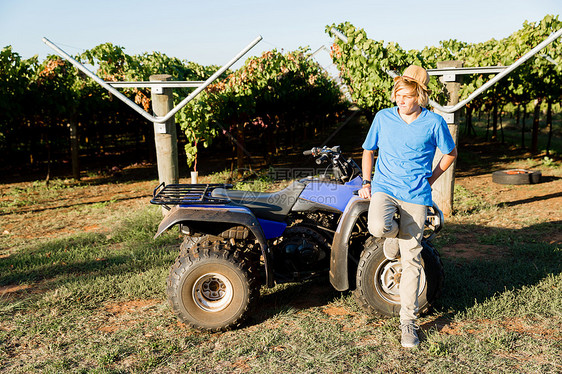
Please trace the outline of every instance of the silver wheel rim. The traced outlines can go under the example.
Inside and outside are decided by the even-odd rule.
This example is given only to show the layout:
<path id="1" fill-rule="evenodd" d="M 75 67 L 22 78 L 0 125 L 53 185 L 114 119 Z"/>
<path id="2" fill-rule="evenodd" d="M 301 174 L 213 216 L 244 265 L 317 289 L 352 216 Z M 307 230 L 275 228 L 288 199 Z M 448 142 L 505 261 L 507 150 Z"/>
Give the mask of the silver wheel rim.
<path id="1" fill-rule="evenodd" d="M 224 310 L 231 302 L 233 298 L 233 287 L 228 278 L 223 275 L 216 273 L 207 273 L 197 279 L 193 286 L 192 295 L 195 304 L 200 308 L 208 312 L 218 312 Z"/>
<path id="2" fill-rule="evenodd" d="M 376 291 L 380 297 L 390 303 L 396 304 L 400 304 L 400 294 L 399 289 L 402 270 L 402 266 L 400 260 L 384 261 L 380 264 L 375 273 L 375 277 L 374 282 Z M 421 272 L 418 293 L 418 297 L 422 294 L 426 286 L 426 278 L 424 269 L 422 267 Z"/>

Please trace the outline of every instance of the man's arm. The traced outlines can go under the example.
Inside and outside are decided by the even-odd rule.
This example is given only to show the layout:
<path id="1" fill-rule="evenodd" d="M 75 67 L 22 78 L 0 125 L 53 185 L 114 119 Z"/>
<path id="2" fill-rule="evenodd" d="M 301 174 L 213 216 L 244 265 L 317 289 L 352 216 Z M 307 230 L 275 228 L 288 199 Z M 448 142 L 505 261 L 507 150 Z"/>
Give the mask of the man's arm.
<path id="1" fill-rule="evenodd" d="M 449 154 L 443 155 L 439 162 L 434 169 L 431 176 L 428 179 L 430 186 L 450 167 L 458 155 L 456 146 Z"/>
<path id="2" fill-rule="evenodd" d="M 362 161 L 362 170 L 363 180 L 371 180 L 372 176 L 372 171 L 374 163 L 374 151 L 370 150 L 363 150 Z M 371 196 L 371 184 L 366 184 L 360 189 L 358 193 L 361 198 L 369 199 Z"/>

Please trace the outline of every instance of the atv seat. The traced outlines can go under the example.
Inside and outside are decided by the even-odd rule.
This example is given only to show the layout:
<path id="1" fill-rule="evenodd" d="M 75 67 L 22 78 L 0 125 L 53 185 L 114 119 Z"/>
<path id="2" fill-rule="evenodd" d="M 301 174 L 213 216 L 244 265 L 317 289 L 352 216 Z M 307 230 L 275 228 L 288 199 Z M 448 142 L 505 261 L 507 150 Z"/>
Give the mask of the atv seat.
<path id="1" fill-rule="evenodd" d="M 233 190 L 221 188 L 216 188 L 211 192 L 211 196 L 217 198 L 228 198 L 233 204 L 242 205 L 250 209 L 254 213 L 256 217 L 276 221 L 283 221 L 299 197 L 306 184 L 295 180 L 293 183 L 284 189 L 276 192 L 269 193 Z"/>

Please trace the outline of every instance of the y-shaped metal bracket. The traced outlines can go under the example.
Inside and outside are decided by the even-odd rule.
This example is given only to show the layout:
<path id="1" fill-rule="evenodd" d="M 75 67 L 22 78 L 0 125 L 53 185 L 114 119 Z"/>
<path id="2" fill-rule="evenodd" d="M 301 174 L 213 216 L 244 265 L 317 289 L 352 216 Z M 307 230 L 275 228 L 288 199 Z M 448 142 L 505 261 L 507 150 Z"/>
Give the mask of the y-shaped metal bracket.
<path id="1" fill-rule="evenodd" d="M 226 64 L 205 81 L 198 86 L 194 91 L 179 103 L 169 112 L 163 117 L 156 117 L 151 115 L 111 85 L 112 82 L 107 82 L 100 78 L 84 66 L 46 38 L 42 38 L 42 41 L 58 53 L 62 57 L 69 61 L 78 69 L 84 73 L 125 103 L 148 120 L 155 123 L 164 123 L 174 116 L 177 112 L 229 68 L 260 41 L 263 39 L 260 35 Z"/>
<path id="2" fill-rule="evenodd" d="M 479 95 L 533 56 L 555 40 L 562 36 L 562 28 L 552 34 L 546 39 L 517 60 L 513 64 L 506 67 L 493 78 L 489 81 L 481 86 L 465 99 L 454 106 L 442 106 L 432 100 L 428 101 L 433 108 L 445 113 L 453 113 L 460 109 Z M 345 43 L 348 43 L 348 38 L 338 30 L 333 27 L 331 30 L 334 35 Z M 396 72 L 388 70 L 385 72 L 393 78 L 399 75 Z M 427 71 L 432 75 L 438 75 L 439 69 L 431 69 Z M 457 69 L 445 69 L 449 73 L 453 70 L 457 70 L 461 75 L 463 68 L 459 68 Z M 362 51 L 363 56 L 369 59 L 369 56 Z M 354 49 L 358 50 L 358 46 L 354 46 Z"/>

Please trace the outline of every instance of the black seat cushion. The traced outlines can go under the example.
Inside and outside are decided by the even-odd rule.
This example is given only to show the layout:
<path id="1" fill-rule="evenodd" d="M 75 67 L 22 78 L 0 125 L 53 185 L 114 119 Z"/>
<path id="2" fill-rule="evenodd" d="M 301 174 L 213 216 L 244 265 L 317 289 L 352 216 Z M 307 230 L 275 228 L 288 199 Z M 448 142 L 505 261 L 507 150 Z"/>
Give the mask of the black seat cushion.
<path id="1" fill-rule="evenodd" d="M 299 181 L 295 181 L 285 189 L 271 193 L 233 190 L 221 188 L 217 188 L 212 191 L 211 196 L 219 198 L 228 198 L 235 204 L 246 206 L 254 213 L 256 217 L 276 221 L 283 221 L 297 200 L 303 189 L 307 185 Z"/>

